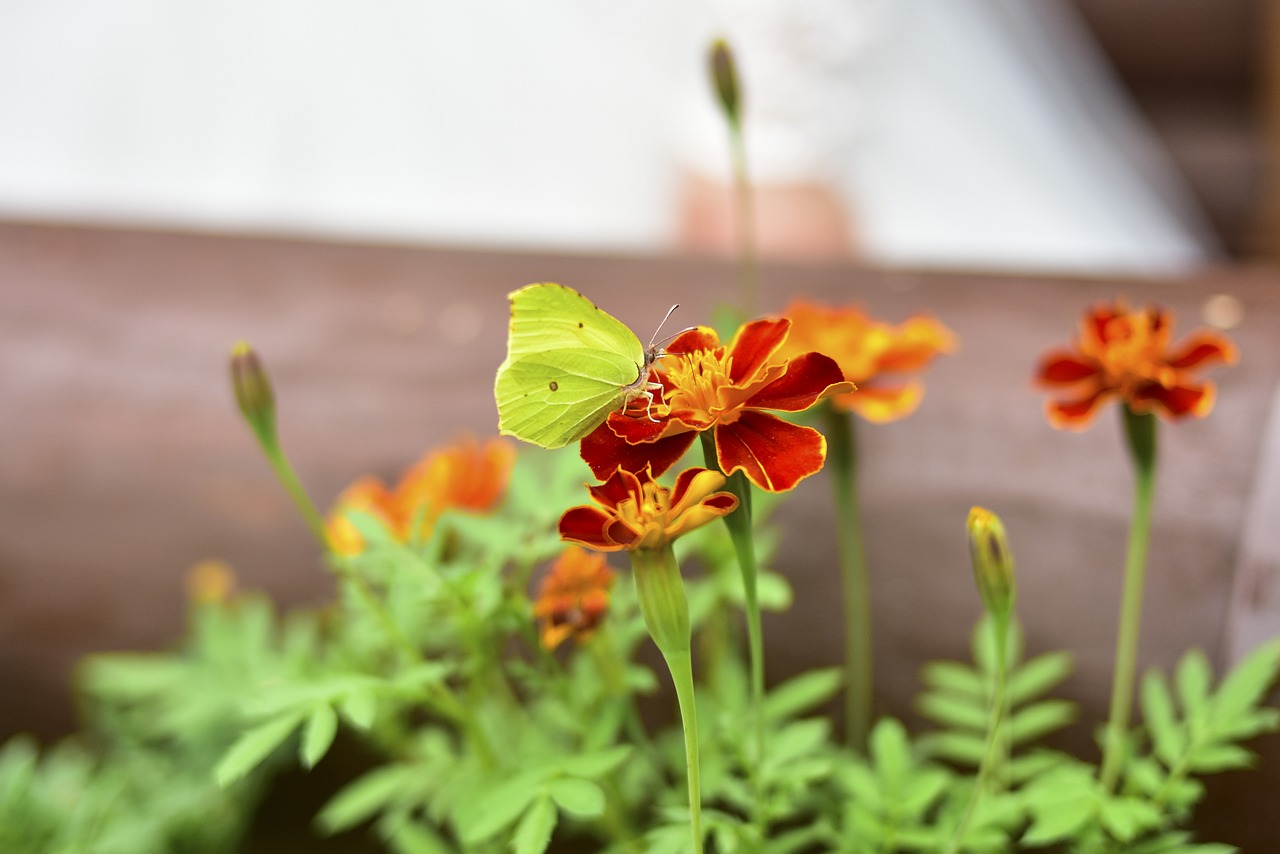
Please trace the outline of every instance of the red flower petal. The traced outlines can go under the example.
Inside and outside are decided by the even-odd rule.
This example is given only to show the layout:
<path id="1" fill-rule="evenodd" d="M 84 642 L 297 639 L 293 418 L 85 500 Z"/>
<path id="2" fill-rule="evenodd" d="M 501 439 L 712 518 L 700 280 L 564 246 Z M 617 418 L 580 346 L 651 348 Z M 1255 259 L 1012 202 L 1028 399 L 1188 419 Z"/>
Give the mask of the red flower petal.
<path id="1" fill-rule="evenodd" d="M 1179 370 L 1206 367 L 1216 362 L 1227 364 L 1234 363 L 1238 356 L 1236 349 L 1229 341 L 1214 333 L 1202 332 L 1192 336 L 1176 351 L 1165 360 L 1169 366 Z"/>
<path id="2" fill-rule="evenodd" d="M 1093 361 L 1079 356 L 1072 352 L 1063 350 L 1052 352 L 1043 357 L 1036 371 L 1036 377 L 1041 383 L 1055 385 L 1071 385 L 1096 376 L 1099 372 L 1099 366 Z"/>
<path id="3" fill-rule="evenodd" d="M 1133 396 L 1133 403 L 1136 410 L 1141 411 L 1145 409 L 1144 404 L 1153 405 L 1169 417 L 1174 419 L 1189 416 L 1199 416 L 1208 413 L 1212 408 L 1216 391 L 1212 383 L 1205 383 L 1201 385 L 1179 385 L 1168 388 L 1154 384 L 1139 389 Z"/>
<path id="4" fill-rule="evenodd" d="M 588 487 L 592 499 L 604 507 L 613 510 L 621 502 L 640 490 L 638 479 L 629 470 L 625 472 L 615 465 L 605 474 L 595 474 L 599 478 L 605 481 L 602 484 Z"/>
<path id="5" fill-rule="evenodd" d="M 664 348 L 666 354 L 670 356 L 676 356 L 698 351 L 714 349 L 720 345 L 718 334 L 708 327 L 700 326 L 683 331 Z"/>
<path id="6" fill-rule="evenodd" d="M 654 477 L 659 476 L 673 466 L 684 454 L 693 441 L 696 434 L 692 432 L 682 432 L 654 441 L 631 444 L 619 436 L 606 424 L 594 431 L 582 440 L 580 447 L 581 456 L 597 478 L 604 479 L 620 468 L 629 472 L 639 472 L 650 464 Z"/>
<path id="7" fill-rule="evenodd" d="M 1046 415 L 1051 425 L 1058 429 L 1083 430 L 1090 425 L 1098 409 L 1110 398 L 1117 394 L 1117 389 L 1101 388 L 1086 396 L 1072 401 L 1049 401 L 1046 405 Z"/>
<path id="8" fill-rule="evenodd" d="M 761 389 L 743 404 L 749 407 L 786 411 L 801 411 L 808 408 L 827 394 L 832 387 L 842 384 L 850 386 L 836 391 L 852 391 L 852 386 L 844 382 L 844 375 L 836 362 L 829 357 L 818 353 L 807 353 L 791 359 L 783 376 Z"/>
<path id="9" fill-rule="evenodd" d="M 740 328 L 731 345 L 730 354 L 732 361 L 730 369 L 730 381 L 737 386 L 744 385 L 759 372 L 783 344 L 790 329 L 791 321 L 787 318 L 753 320 Z"/>
<path id="10" fill-rule="evenodd" d="M 615 551 L 621 548 L 606 536 L 606 530 L 612 521 L 612 517 L 597 508 L 588 506 L 579 506 L 568 509 L 562 516 L 559 522 L 559 530 L 562 539 L 584 545 L 601 551 Z"/>
<path id="11" fill-rule="evenodd" d="M 742 469 L 747 478 L 759 487 L 768 491 L 777 492 L 790 490 L 802 479 L 820 470 L 825 460 L 826 443 L 821 434 L 811 428 L 791 424 L 771 414 L 755 411 L 746 411 L 735 422 L 715 426 L 715 436 L 719 465 L 727 475 Z"/>

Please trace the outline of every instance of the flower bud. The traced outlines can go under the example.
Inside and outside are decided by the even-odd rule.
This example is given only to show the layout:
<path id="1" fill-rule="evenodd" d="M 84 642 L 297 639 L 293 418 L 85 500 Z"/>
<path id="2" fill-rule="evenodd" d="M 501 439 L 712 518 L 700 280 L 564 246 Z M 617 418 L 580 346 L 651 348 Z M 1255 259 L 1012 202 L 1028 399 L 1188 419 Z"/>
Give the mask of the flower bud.
<path id="1" fill-rule="evenodd" d="M 730 122 L 735 127 L 740 125 L 740 94 L 737 70 L 733 55 L 726 41 L 718 38 L 712 45 L 710 55 L 710 70 L 718 99 Z"/>
<path id="2" fill-rule="evenodd" d="M 1012 613 L 1016 592 L 1012 558 L 1001 519 L 990 511 L 976 506 L 970 509 L 967 524 L 967 530 L 975 579 L 985 607 L 992 616 L 1006 621 Z"/>
<path id="3" fill-rule="evenodd" d="M 264 446 L 275 445 L 275 401 L 270 381 L 255 351 L 247 342 L 239 341 L 232 347 L 231 368 L 232 383 L 237 402 L 244 417 Z"/>

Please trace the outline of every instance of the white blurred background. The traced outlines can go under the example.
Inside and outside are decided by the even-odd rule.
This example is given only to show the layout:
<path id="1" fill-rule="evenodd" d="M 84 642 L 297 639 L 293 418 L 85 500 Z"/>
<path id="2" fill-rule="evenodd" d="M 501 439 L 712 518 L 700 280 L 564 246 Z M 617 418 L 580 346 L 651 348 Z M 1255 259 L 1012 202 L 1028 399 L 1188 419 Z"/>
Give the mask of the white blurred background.
<path id="1" fill-rule="evenodd" d="M 961 267 L 1153 272 L 1186 268 L 1219 257 L 1219 247 L 1196 202 L 1070 3 L 1055 0 L 757 0 L 607 4 L 585 0 L 439 2 L 435 0 L 3 0 L 0 4 L 0 216 L 497 247 L 654 252 L 727 249 L 726 137 L 705 78 L 705 47 L 721 33 L 735 45 L 746 81 L 749 157 L 759 184 L 765 253 L 793 257 L 860 257 L 879 263 Z"/>

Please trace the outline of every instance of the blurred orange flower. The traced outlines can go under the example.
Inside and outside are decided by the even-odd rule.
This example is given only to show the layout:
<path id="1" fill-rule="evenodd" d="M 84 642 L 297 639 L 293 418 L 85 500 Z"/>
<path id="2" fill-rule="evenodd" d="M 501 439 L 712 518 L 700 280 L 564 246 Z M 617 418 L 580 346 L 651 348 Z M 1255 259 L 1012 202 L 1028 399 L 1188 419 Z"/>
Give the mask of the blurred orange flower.
<path id="1" fill-rule="evenodd" d="M 845 380 L 856 383 L 856 390 L 835 396 L 831 400 L 837 408 L 853 412 L 873 423 L 883 423 L 906 417 L 918 407 L 925 390 L 919 380 L 899 381 L 892 376 L 921 372 L 937 355 L 954 350 L 956 338 L 946 326 L 928 316 L 914 316 L 895 326 L 875 320 L 855 307 L 838 308 L 796 299 L 782 312 L 792 320 L 791 333 L 779 355 L 787 357 L 810 351 L 822 353 L 834 359 L 841 369 Z"/>
<path id="2" fill-rule="evenodd" d="M 1208 330 L 1197 331 L 1175 349 L 1170 350 L 1173 322 L 1171 313 L 1155 306 L 1131 312 L 1122 299 L 1110 304 L 1099 304 L 1085 313 L 1074 349 L 1058 349 L 1045 354 L 1036 370 L 1036 381 L 1045 387 L 1067 393 L 1067 398 L 1047 401 L 1047 418 L 1055 428 L 1077 430 L 1088 427 L 1098 409 L 1112 400 L 1122 401 L 1135 413 L 1159 412 L 1164 418 L 1203 417 L 1211 411 L 1216 393 L 1213 383 L 1197 379 L 1194 373 L 1218 363 L 1233 364 L 1238 358 L 1236 347 L 1224 337 Z"/>
<path id="3" fill-rule="evenodd" d="M 452 508 L 480 513 L 491 509 L 504 495 L 515 457 L 515 450 L 508 442 L 495 438 L 482 443 L 472 438 L 466 438 L 450 446 L 432 451 L 405 472 L 395 490 L 389 489 L 377 477 L 365 476 L 354 482 L 341 493 L 329 518 L 328 529 L 331 547 L 337 554 L 352 555 L 363 551 L 365 544 L 362 536 L 348 517 L 349 511 L 359 511 L 378 518 L 396 541 L 407 542 L 413 537 L 428 538 L 439 515 Z"/>
<path id="4" fill-rule="evenodd" d="M 602 555 L 589 552 L 575 545 L 562 553 L 541 583 L 538 596 L 534 604 L 534 615 L 540 620 L 540 639 L 544 648 L 552 650 L 571 637 L 580 642 L 587 640 L 594 632 L 606 614 L 610 603 L 610 590 L 616 578 Z"/>

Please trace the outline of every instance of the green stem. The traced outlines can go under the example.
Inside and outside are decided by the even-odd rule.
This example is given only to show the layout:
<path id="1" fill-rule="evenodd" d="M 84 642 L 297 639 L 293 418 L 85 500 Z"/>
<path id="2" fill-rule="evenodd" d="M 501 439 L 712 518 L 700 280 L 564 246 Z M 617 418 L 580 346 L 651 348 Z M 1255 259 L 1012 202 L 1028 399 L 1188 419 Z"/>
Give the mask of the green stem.
<path id="1" fill-rule="evenodd" d="M 765 738 L 765 725 L 763 707 L 765 674 L 762 623 L 758 598 L 757 567 L 752 526 L 749 484 L 741 472 L 735 472 L 726 482 L 726 489 L 738 498 L 739 508 L 724 517 L 738 561 L 743 583 L 747 626 L 752 718 L 753 755 L 749 758 L 749 771 L 755 803 L 753 822 L 762 840 L 765 828 L 764 803 L 760 770 L 764 760 Z M 701 437 L 708 468 L 720 470 L 713 437 L 710 432 L 704 432 Z"/>
<path id="2" fill-rule="evenodd" d="M 691 654 L 686 653 L 664 654 L 669 669 L 671 673 L 681 714 L 685 745 L 691 826 L 694 851 L 700 854 L 703 850 L 701 823 L 700 774 L 698 730 L 694 686 L 692 673 Z"/>
<path id="3" fill-rule="evenodd" d="M 856 751 L 864 751 L 870 726 L 873 692 L 872 619 L 869 595 L 869 583 L 857 484 L 858 466 L 856 435 L 852 414 L 838 410 L 828 402 L 824 406 L 827 428 L 828 448 L 835 496 L 845 618 L 845 742 Z"/>
<path id="4" fill-rule="evenodd" d="M 740 122 L 730 121 L 730 142 L 737 208 L 737 231 L 740 265 L 740 280 L 742 291 L 742 310 L 748 318 L 755 316 L 757 302 L 758 274 L 755 215 L 748 170 L 744 135 Z"/>
<path id="5" fill-rule="evenodd" d="M 947 848 L 947 854 L 956 854 L 960 850 L 994 765 L 997 751 L 1002 742 L 999 736 L 1002 729 L 1006 711 L 1007 655 L 1008 619 L 998 619 L 989 616 L 992 631 L 996 632 L 996 678 L 992 701 L 991 715 L 988 726 L 984 754 L 966 807 Z"/>
<path id="6" fill-rule="evenodd" d="M 671 673 L 681 714 L 685 742 L 691 829 L 695 854 L 702 853 L 701 799 L 698 738 L 691 652 L 691 629 L 683 581 L 671 545 L 667 543 L 657 548 L 636 550 L 631 553 L 633 574 L 638 599 L 647 629 L 663 656 Z"/>
<path id="7" fill-rule="evenodd" d="M 273 437 L 258 435 L 264 454 L 279 480 L 310 530 L 323 549 L 329 550 L 327 527 L 322 515 L 311 500 L 284 454 L 277 440 Z"/>
<path id="8" fill-rule="evenodd" d="M 1122 409 L 1123 422 L 1135 473 L 1133 514 L 1130 527 L 1109 714 L 1100 779 L 1105 790 L 1111 791 L 1117 782 L 1122 758 L 1124 737 L 1129 725 L 1134 687 L 1147 554 L 1150 534 L 1156 448 L 1156 425 L 1154 413 L 1135 414 L 1127 406 Z"/>

